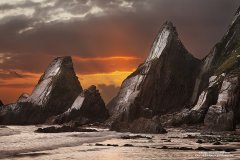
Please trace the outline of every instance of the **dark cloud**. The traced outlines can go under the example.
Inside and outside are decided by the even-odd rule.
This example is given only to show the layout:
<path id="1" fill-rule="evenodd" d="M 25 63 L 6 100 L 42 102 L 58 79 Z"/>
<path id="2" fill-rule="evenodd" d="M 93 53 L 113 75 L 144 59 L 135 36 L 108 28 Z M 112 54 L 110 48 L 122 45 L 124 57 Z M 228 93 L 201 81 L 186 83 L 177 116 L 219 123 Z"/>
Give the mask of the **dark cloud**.
<path id="1" fill-rule="evenodd" d="M 16 89 L 17 88 L 23 89 L 26 88 L 30 88 L 34 87 L 34 84 L 9 84 L 1 83 L 0 81 L 0 87 L 4 87 L 7 88 L 5 87 L 10 88 Z"/>
<path id="2" fill-rule="evenodd" d="M 54 0 L 52 4 L 46 5 L 52 1 L 47 0 L 43 2 L 26 1 L 23 3 L 12 5 L 7 4 L 0 6 L 6 10 L 17 6 L 26 9 L 35 9 L 33 16 L 22 15 L 8 16 L 3 19 L 0 28 L 0 52 L 5 53 L 11 53 L 18 56 L 29 56 L 30 54 L 38 57 L 44 54 L 56 56 L 63 55 L 76 55 L 84 57 L 127 56 L 132 55 L 141 57 L 145 57 L 158 30 L 165 20 L 172 20 L 177 27 L 181 38 L 186 46 L 195 56 L 200 57 L 205 56 L 213 45 L 218 41 L 225 31 L 230 23 L 235 10 L 240 3 L 239 1 L 219 0 L 198 1 L 186 0 L 179 1 L 157 0 L 124 1 L 133 5 L 130 8 L 122 7 L 123 1 L 111 0 L 106 1 L 94 0 L 91 1 L 85 0 L 78 1 L 74 0 L 65 1 L 61 0 Z M 47 19 L 53 15 L 58 14 L 58 9 L 64 9 L 59 11 L 65 13 L 70 13 L 74 15 L 81 14 L 88 12 L 94 5 L 103 10 L 104 14 L 98 13 L 89 14 L 86 19 L 77 18 L 71 17 L 67 22 L 64 17 L 50 23 L 46 23 Z M 25 29 L 28 30 L 20 34 L 18 32 Z"/>
<path id="3" fill-rule="evenodd" d="M 139 65 L 147 55 L 154 39 L 164 21 L 168 20 L 173 22 L 177 28 L 180 38 L 188 50 L 196 57 L 201 58 L 208 54 L 213 45 L 218 42 L 226 31 L 233 18 L 235 12 L 240 4 L 240 0 L 103 0 L 17 0 L 0 0 L 0 69 L 7 71 L 13 71 L 20 70 L 24 73 L 30 72 L 35 73 L 42 73 L 54 57 L 69 55 L 76 57 L 86 58 L 122 57 L 135 57 L 140 58 L 135 60 L 94 60 L 78 61 L 74 58 L 74 64 L 77 72 L 81 74 L 102 73 L 117 71 L 131 71 Z M 112 97 L 111 90 L 115 93 L 117 86 L 103 86 L 102 87 L 104 97 Z"/>
<path id="4" fill-rule="evenodd" d="M 101 95 L 103 98 L 106 104 L 112 99 L 110 98 L 116 96 L 120 88 L 120 87 L 113 85 L 98 84 L 100 85 L 96 86 L 100 89 Z"/>
<path id="5" fill-rule="evenodd" d="M 19 73 L 15 71 L 9 70 L 0 70 L 0 79 L 8 79 L 23 78 L 33 78 L 33 76 L 32 75 Z"/>

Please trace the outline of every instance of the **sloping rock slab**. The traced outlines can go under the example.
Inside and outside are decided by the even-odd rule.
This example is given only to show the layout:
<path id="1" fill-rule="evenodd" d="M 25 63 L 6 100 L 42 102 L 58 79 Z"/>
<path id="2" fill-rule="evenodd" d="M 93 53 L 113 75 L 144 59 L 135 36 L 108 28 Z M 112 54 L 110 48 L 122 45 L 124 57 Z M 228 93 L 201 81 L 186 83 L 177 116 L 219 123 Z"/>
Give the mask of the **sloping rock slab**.
<path id="1" fill-rule="evenodd" d="M 67 126 L 58 127 L 52 126 L 50 127 L 42 128 L 38 128 L 38 129 L 34 131 L 37 133 L 55 133 L 70 132 L 99 132 L 95 129 L 90 129 L 82 128 Z"/>
<path id="2" fill-rule="evenodd" d="M 96 88 L 96 86 L 90 86 L 90 87 L 82 92 L 76 99 L 72 106 L 72 107 L 62 114 L 58 115 L 55 119 L 55 123 L 62 124 L 62 123 L 66 123 L 70 121 L 75 121 L 83 124 L 97 122 L 102 122 L 108 118 L 108 112 L 105 106 L 105 104 L 99 92 Z"/>

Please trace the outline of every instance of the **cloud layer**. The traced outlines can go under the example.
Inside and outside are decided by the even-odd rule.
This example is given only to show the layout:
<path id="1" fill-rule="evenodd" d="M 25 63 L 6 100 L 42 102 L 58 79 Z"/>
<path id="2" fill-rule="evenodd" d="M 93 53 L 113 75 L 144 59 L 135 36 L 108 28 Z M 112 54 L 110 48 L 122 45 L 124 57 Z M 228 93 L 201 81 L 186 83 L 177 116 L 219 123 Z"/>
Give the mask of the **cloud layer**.
<path id="1" fill-rule="evenodd" d="M 240 4 L 240 0 L 131 0 L 26 0 L 0 0 L 0 80 L 2 83 L 0 87 L 0 97 L 6 93 L 6 87 L 10 86 L 6 79 L 16 75 L 15 73 L 26 75 L 40 75 L 51 61 L 56 56 L 72 55 L 76 70 L 80 77 L 86 79 L 86 75 L 104 75 L 111 80 L 103 79 L 107 82 L 95 82 L 94 84 L 102 84 L 102 90 L 108 90 L 108 86 L 112 88 L 119 86 L 120 82 L 116 83 L 114 76 L 108 76 L 117 71 L 122 73 L 121 77 L 126 76 L 126 72 L 130 72 L 140 64 L 147 55 L 153 41 L 164 21 L 169 20 L 173 22 L 177 28 L 180 38 L 183 42 L 188 50 L 195 56 L 201 58 L 208 54 L 211 48 L 222 36 L 225 32 L 233 17 L 235 11 Z M 15 77 L 15 83 L 11 82 L 12 86 L 19 86 L 19 82 L 30 77 Z M 31 84 L 37 80 L 36 76 Z M 110 95 L 108 91 L 104 95 Z M 4 93 L 2 87 L 5 85 Z"/>

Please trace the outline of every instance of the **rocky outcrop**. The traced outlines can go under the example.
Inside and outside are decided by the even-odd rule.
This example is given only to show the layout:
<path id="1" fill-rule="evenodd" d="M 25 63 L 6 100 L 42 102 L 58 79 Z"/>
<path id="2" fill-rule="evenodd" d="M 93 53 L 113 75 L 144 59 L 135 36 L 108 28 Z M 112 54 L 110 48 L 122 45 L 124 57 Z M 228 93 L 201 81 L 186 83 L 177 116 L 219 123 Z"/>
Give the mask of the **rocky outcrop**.
<path id="1" fill-rule="evenodd" d="M 125 79 L 121 86 L 119 93 L 108 105 L 109 112 L 111 117 L 108 121 L 109 124 L 119 122 L 131 122 L 141 117 L 151 118 L 155 115 L 159 115 L 180 110 L 189 103 L 193 90 L 197 74 L 199 69 L 200 61 L 192 56 L 184 47 L 179 38 L 176 30 L 172 23 L 168 22 L 162 26 L 161 30 L 153 44 L 150 54 L 144 63 L 139 66 L 135 72 Z"/>
<path id="2" fill-rule="evenodd" d="M 221 74 L 225 74 L 226 75 L 224 79 L 220 85 L 221 89 L 218 93 L 216 97 L 218 97 L 216 103 L 208 105 L 208 110 L 206 114 L 204 119 L 204 123 L 209 129 L 216 130 L 233 130 L 237 122 L 238 109 L 239 89 L 234 83 L 238 83 L 239 70 L 240 64 L 240 7 L 235 15 L 234 19 L 227 33 L 220 42 L 216 45 L 211 53 L 204 60 L 205 64 L 209 63 L 207 68 L 205 69 L 209 75 L 218 76 Z M 201 83 L 205 83 L 204 81 Z"/>
<path id="3" fill-rule="evenodd" d="M 72 61 L 71 57 L 61 57 L 57 58 L 50 64 L 45 72 L 41 77 L 37 85 L 34 89 L 32 93 L 24 102 L 30 103 L 35 106 L 40 106 L 50 113 L 50 114 L 54 115 L 62 113 L 72 106 L 72 104 L 76 97 L 81 93 L 82 89 L 74 70 Z"/>
<path id="4" fill-rule="evenodd" d="M 46 121 L 50 117 L 65 112 L 69 108 L 70 108 L 72 104 L 76 98 L 81 92 L 82 88 L 74 71 L 71 57 L 59 57 L 54 60 L 48 67 L 44 74 L 41 77 L 38 83 L 34 89 L 31 95 L 24 94 L 21 96 L 16 104 L 11 104 L 7 106 L 3 107 L 3 108 L 0 114 L 0 124 L 31 124 L 42 123 Z"/>
<path id="5" fill-rule="evenodd" d="M 111 126 L 111 130 L 114 130 L 119 132 L 123 132 L 140 133 L 146 133 L 159 134 L 163 134 L 168 132 L 162 127 L 159 117 L 156 116 L 152 118 L 153 119 L 141 117 L 137 119 L 130 123 L 126 122 L 119 122 L 115 121 Z"/>
<path id="6" fill-rule="evenodd" d="M 203 91 L 200 95 L 196 105 L 194 107 L 190 108 L 186 108 L 184 109 L 180 112 L 175 114 L 169 123 L 175 126 L 177 126 L 183 124 L 191 124 L 202 123 L 204 120 L 206 114 L 210 105 L 216 104 L 219 90 L 220 90 L 223 79 L 225 76 L 225 74 L 221 74 L 223 75 L 209 77 L 211 78 L 209 80 L 209 84 L 208 88 Z"/>
<path id="7" fill-rule="evenodd" d="M 208 128 L 221 131 L 224 130 L 234 130 L 235 128 L 236 118 L 240 116 L 235 113 L 238 113 L 240 105 L 240 99 L 239 101 L 240 95 L 240 72 L 238 73 L 232 73 L 225 77 L 220 91 L 219 92 L 218 99 L 216 105 L 213 105 L 209 108 L 205 118 L 204 123 Z"/>
<path id="8" fill-rule="evenodd" d="M 2 101 L 0 99 L 0 106 L 3 106 L 4 105 Z"/>
<path id="9" fill-rule="evenodd" d="M 92 129 L 82 128 L 71 126 L 67 126 L 63 125 L 65 126 L 57 127 L 53 126 L 44 128 L 39 128 L 36 130 L 34 131 L 37 133 L 56 133 L 71 132 L 99 132 L 96 129 Z"/>
<path id="10" fill-rule="evenodd" d="M 72 106 L 67 111 L 62 114 L 58 115 L 55 119 L 55 122 L 59 124 L 66 123 L 70 121 L 74 121 L 80 124 L 83 124 L 97 122 L 102 122 L 108 118 L 108 112 L 106 109 L 105 104 L 99 92 L 96 88 L 96 86 L 90 86 L 90 87 L 82 92 L 75 100 Z"/>
<path id="11" fill-rule="evenodd" d="M 235 15 L 231 25 L 229 29 L 225 35 L 220 42 L 215 45 L 211 51 L 202 61 L 202 66 L 195 85 L 193 94 L 191 100 L 193 104 L 197 100 L 199 95 L 203 90 L 207 88 L 208 84 L 208 81 L 210 77 L 216 74 L 220 74 L 225 73 L 230 71 L 235 67 L 237 66 L 233 65 L 227 65 L 221 66 L 227 59 L 233 55 L 233 51 L 237 49 L 239 47 L 240 41 L 240 6 Z M 232 57 L 231 61 L 232 60 L 236 59 L 236 57 Z"/>
<path id="12" fill-rule="evenodd" d="M 18 103 L 25 102 L 26 102 L 30 95 L 26 93 L 23 93 L 18 99 L 17 101 Z"/>
<path id="13" fill-rule="evenodd" d="M 176 114 L 172 120 L 172 124 L 179 125 L 185 123 L 190 124 L 200 123 L 204 123 L 209 129 L 214 130 L 233 130 L 239 118 L 239 93 L 239 86 L 240 66 L 240 8 L 236 13 L 235 17 L 227 33 L 223 38 L 213 49 L 207 57 L 203 60 L 203 64 L 194 89 L 194 93 L 192 99 L 192 103 L 199 93 L 199 92 L 203 92 L 200 95 L 196 104 L 192 109 L 186 109 L 181 112 Z"/>

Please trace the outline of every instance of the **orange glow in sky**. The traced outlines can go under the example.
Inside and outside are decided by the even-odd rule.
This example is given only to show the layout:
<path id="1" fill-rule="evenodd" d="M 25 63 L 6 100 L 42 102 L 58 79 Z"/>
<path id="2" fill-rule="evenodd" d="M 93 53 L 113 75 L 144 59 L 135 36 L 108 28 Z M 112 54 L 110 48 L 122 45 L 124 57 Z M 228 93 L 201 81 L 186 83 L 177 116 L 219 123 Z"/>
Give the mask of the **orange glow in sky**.
<path id="1" fill-rule="evenodd" d="M 41 75 L 41 74 L 24 73 L 29 75 L 32 77 L 22 78 L 15 78 L 3 80 L 0 81 L 5 85 L 0 87 L 0 96 L 2 101 L 6 104 L 10 103 L 14 103 L 22 93 L 31 93 L 34 87 L 37 83 Z M 81 84 L 84 89 L 88 88 L 91 85 L 95 85 L 97 86 L 101 84 L 109 85 L 120 86 L 123 80 L 130 74 L 131 74 L 131 71 L 127 72 L 126 72 L 114 71 L 116 72 L 106 73 L 86 74 L 80 75 L 82 74 L 77 74 L 78 77 Z"/>

